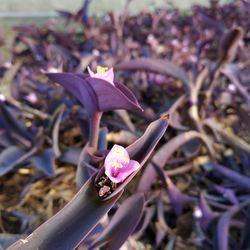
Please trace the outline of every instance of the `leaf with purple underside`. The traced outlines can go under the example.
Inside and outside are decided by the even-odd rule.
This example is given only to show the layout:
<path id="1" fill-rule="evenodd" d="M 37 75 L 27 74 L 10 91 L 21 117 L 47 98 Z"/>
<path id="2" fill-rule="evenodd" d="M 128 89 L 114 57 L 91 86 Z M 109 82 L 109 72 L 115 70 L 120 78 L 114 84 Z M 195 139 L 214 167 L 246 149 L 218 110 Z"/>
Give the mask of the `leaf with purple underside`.
<path id="1" fill-rule="evenodd" d="M 250 201 L 246 201 L 238 205 L 233 206 L 227 211 L 222 214 L 218 222 L 217 227 L 217 249 L 222 250 L 227 250 L 230 248 L 229 243 L 229 234 L 230 222 L 233 216 L 241 210 L 246 206 L 250 205 Z"/>
<path id="2" fill-rule="evenodd" d="M 200 223 L 202 228 L 205 230 L 207 229 L 209 225 L 215 217 L 216 215 L 211 209 L 207 203 L 204 193 L 202 193 L 200 194 L 199 205 L 200 210 L 201 208 L 202 216 L 199 220 Z"/>
<path id="3" fill-rule="evenodd" d="M 55 176 L 54 156 L 54 152 L 52 148 L 47 148 L 49 149 L 46 149 L 42 152 L 33 156 L 29 159 L 29 163 L 30 162 L 38 169 L 48 176 Z"/>
<path id="4" fill-rule="evenodd" d="M 95 175 L 90 179 L 89 179 L 72 200 L 61 210 L 55 215 L 39 227 L 24 240 L 18 241 L 8 248 L 8 250 L 22 250 L 45 249 L 55 249 L 59 250 L 72 249 L 76 248 L 81 241 L 86 237 L 97 224 L 102 217 L 109 211 L 121 195 L 123 191 L 121 191 L 106 201 L 100 199 L 94 185 Z"/>
<path id="5" fill-rule="evenodd" d="M 34 140 L 30 132 L 28 132 L 24 124 L 24 122 L 22 122 L 22 118 L 18 118 L 13 115 L 17 112 L 13 109 L 7 106 L 8 105 L 4 102 L 0 101 L 0 109 L 1 121 L 8 135 L 9 136 L 26 147 L 30 147 L 34 144 Z"/>
<path id="6" fill-rule="evenodd" d="M 25 156 L 26 152 L 18 147 L 16 146 L 12 146 L 3 150 L 0 155 L 0 176 L 2 176 L 10 171 L 14 168 L 24 162 L 19 160 L 21 159 Z"/>
<path id="7" fill-rule="evenodd" d="M 62 120 L 64 111 L 65 111 L 65 106 L 63 105 L 64 106 L 60 106 L 55 112 L 52 118 L 51 123 L 50 125 L 51 129 L 52 145 L 55 157 L 57 158 L 61 156 L 61 151 L 59 145 L 59 134 L 60 124 Z"/>
<path id="8" fill-rule="evenodd" d="M 63 151 L 63 152 L 59 159 L 64 162 L 75 165 L 77 165 L 79 161 L 81 152 L 82 150 L 79 148 L 77 148 L 71 147 L 67 149 Z"/>
<path id="9" fill-rule="evenodd" d="M 138 239 L 142 236 L 152 220 L 153 217 L 155 213 L 156 209 L 156 207 L 154 206 L 149 206 L 151 207 L 146 207 L 145 210 L 144 215 L 142 219 L 143 220 L 142 224 L 138 230 L 139 231 L 136 231 L 133 235 L 134 238 Z"/>
<path id="10" fill-rule="evenodd" d="M 190 82 L 189 78 L 185 71 L 181 68 L 175 65 L 171 62 L 165 59 L 161 59 L 143 58 L 139 58 L 124 62 L 123 62 L 119 64 L 114 67 L 116 70 L 130 70 L 137 71 L 135 70 L 145 71 L 149 71 L 164 75 L 168 75 L 177 78 L 175 79 L 179 79 L 189 88 L 191 83 Z"/>
<path id="11" fill-rule="evenodd" d="M 237 49 L 239 42 L 243 37 L 244 33 L 242 28 L 240 27 L 237 27 L 233 28 L 224 33 L 221 38 L 218 51 L 218 62 L 219 64 L 231 62 L 234 58 L 236 54 Z"/>
<path id="12" fill-rule="evenodd" d="M 182 193 L 175 185 L 168 176 L 166 180 L 167 182 L 167 190 L 169 198 L 171 202 L 172 207 L 176 214 L 176 215 L 180 215 L 186 205 L 191 203 L 195 201 L 192 197 L 190 197 L 187 195 Z"/>
<path id="13" fill-rule="evenodd" d="M 242 188 L 243 189 L 250 190 L 250 177 L 246 176 L 243 175 L 235 171 L 221 165 L 214 163 L 210 163 L 209 166 L 211 166 L 215 172 L 216 172 L 228 179 L 234 182 L 235 183 L 237 183 L 238 187 Z"/>
<path id="14" fill-rule="evenodd" d="M 122 205 L 120 206 L 108 225 L 98 238 L 93 242 L 89 249 L 94 249 L 100 246 L 106 245 L 104 246 L 112 250 L 119 249 L 129 236 L 133 232 L 141 217 L 144 205 L 144 198 L 143 194 L 135 194 L 124 201 Z"/>
<path id="15" fill-rule="evenodd" d="M 104 80 L 97 78 L 88 77 L 85 75 L 69 73 L 47 73 L 46 75 L 53 81 L 58 83 L 61 85 L 75 97 L 79 100 L 81 104 L 85 107 L 89 115 L 92 116 L 96 112 L 110 111 L 116 109 L 126 109 L 134 111 L 142 111 L 142 110 L 133 93 L 125 86 L 115 82 L 115 86 Z"/>
<path id="16" fill-rule="evenodd" d="M 97 109 L 97 102 L 95 94 L 93 90 L 89 84 L 86 80 L 81 78 L 75 74 L 71 73 L 47 73 L 48 78 L 53 81 L 58 83 L 61 85 L 70 93 L 79 100 L 81 104 L 85 107 L 89 114 L 93 114 Z"/>

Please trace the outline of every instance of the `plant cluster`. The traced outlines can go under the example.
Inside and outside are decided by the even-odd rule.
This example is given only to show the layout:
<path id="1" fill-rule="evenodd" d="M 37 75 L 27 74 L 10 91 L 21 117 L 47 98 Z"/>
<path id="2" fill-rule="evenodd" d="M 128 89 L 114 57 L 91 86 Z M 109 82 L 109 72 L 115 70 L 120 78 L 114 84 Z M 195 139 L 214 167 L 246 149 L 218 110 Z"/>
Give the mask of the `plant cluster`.
<path id="1" fill-rule="evenodd" d="M 15 27 L 11 54 L 8 62 L 1 56 L 0 75 L 2 83 L 0 97 L 0 165 L 1 187 L 4 192 L 0 195 L 1 207 L 1 244 L 6 247 L 17 241 L 7 249 L 95 249 L 101 247 L 107 249 L 145 249 L 249 249 L 250 210 L 250 137 L 249 49 L 250 43 L 249 18 L 250 4 L 246 1 L 237 1 L 221 6 L 218 1 L 211 1 L 210 7 L 193 6 L 191 14 L 185 15 L 177 10 L 164 8 L 153 12 L 144 11 L 138 15 L 129 15 L 129 0 L 121 16 L 111 12 L 100 18 L 89 16 L 88 8 L 91 1 L 86 0 L 78 13 L 59 11 L 62 21 L 51 20 L 42 26 L 26 25 Z"/>

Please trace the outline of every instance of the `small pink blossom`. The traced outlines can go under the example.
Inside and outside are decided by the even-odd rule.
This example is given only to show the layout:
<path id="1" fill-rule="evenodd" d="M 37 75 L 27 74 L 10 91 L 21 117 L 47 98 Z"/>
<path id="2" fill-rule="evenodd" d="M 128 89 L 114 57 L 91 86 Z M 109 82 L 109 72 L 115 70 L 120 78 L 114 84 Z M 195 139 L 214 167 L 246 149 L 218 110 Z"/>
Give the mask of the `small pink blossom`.
<path id="1" fill-rule="evenodd" d="M 28 94 L 25 98 L 27 100 L 32 103 L 36 103 L 38 100 L 38 98 L 36 94 L 32 92 Z"/>
<path id="2" fill-rule="evenodd" d="M 140 166 L 139 162 L 138 162 L 134 160 L 130 160 L 128 153 L 124 147 L 118 145 L 114 145 L 109 153 L 106 158 L 104 164 L 105 169 L 105 173 L 113 183 L 120 183 L 124 181 L 128 176 L 137 170 Z"/>
<path id="3" fill-rule="evenodd" d="M 114 82 L 114 75 L 113 68 L 108 69 L 108 67 L 97 66 L 97 73 L 94 73 L 89 67 L 87 68 L 89 73 L 91 77 L 96 78 L 98 78 L 104 80 L 108 82 L 112 85 L 114 86 L 115 85 Z"/>

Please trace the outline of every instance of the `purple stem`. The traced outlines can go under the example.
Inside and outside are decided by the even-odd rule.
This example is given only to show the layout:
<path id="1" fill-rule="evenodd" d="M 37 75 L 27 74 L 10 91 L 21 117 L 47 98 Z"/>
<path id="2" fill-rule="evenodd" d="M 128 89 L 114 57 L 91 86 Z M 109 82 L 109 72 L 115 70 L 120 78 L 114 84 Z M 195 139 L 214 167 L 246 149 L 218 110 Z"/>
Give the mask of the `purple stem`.
<path id="1" fill-rule="evenodd" d="M 99 131 L 100 125 L 100 121 L 102 116 L 102 112 L 96 112 L 90 117 L 89 128 L 89 146 L 92 147 L 97 150 L 98 143 Z"/>

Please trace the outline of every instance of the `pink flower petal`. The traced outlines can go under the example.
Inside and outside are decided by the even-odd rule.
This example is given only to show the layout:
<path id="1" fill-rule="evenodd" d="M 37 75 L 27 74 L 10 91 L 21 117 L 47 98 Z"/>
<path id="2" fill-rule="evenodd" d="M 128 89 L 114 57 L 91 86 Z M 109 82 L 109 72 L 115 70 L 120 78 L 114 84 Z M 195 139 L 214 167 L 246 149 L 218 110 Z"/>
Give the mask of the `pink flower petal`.
<path id="1" fill-rule="evenodd" d="M 111 68 L 105 73 L 107 73 L 107 77 L 106 75 L 107 79 L 109 79 L 109 82 L 113 83 L 111 84 L 114 85 L 114 73 L 113 68 Z"/>
<path id="2" fill-rule="evenodd" d="M 120 146 L 115 144 L 110 151 L 105 160 L 105 165 L 109 163 L 109 162 L 113 162 L 115 160 L 123 165 L 127 165 L 129 162 L 130 161 L 128 153 L 124 147 Z"/>
<path id="3" fill-rule="evenodd" d="M 121 168 L 120 171 L 121 174 L 126 174 L 127 176 L 125 178 L 131 174 L 136 171 L 140 168 L 140 163 L 134 160 L 130 160 L 129 164 L 124 168 Z"/>
<path id="4" fill-rule="evenodd" d="M 124 147 L 115 144 L 112 148 L 109 153 L 106 157 L 104 164 L 105 169 L 105 173 L 108 177 L 113 183 L 120 183 L 124 181 L 128 176 L 140 168 L 140 165 L 138 161 L 132 160 L 129 159 L 129 155 L 127 151 Z"/>
<path id="5" fill-rule="evenodd" d="M 91 77 L 95 77 L 95 73 L 88 67 L 87 68 L 88 72 Z"/>
<path id="6" fill-rule="evenodd" d="M 88 66 L 87 68 L 88 72 L 91 77 L 94 78 L 98 78 L 104 80 L 108 82 L 112 85 L 114 86 L 115 85 L 114 82 L 114 75 L 113 68 L 111 68 L 107 71 L 103 73 L 97 72 L 98 73 L 94 73 Z"/>
<path id="7" fill-rule="evenodd" d="M 130 160 L 129 164 L 126 165 L 119 168 L 114 168 L 111 162 L 106 165 L 105 166 L 105 173 L 109 178 L 112 182 L 116 183 L 120 183 L 124 181 L 128 176 L 140 168 L 140 164 L 136 161 L 132 160 Z"/>
<path id="8" fill-rule="evenodd" d="M 118 183 L 122 181 L 121 179 L 120 181 L 119 174 L 119 169 L 115 169 L 112 165 L 112 163 L 105 165 L 105 173 L 113 183 Z"/>

